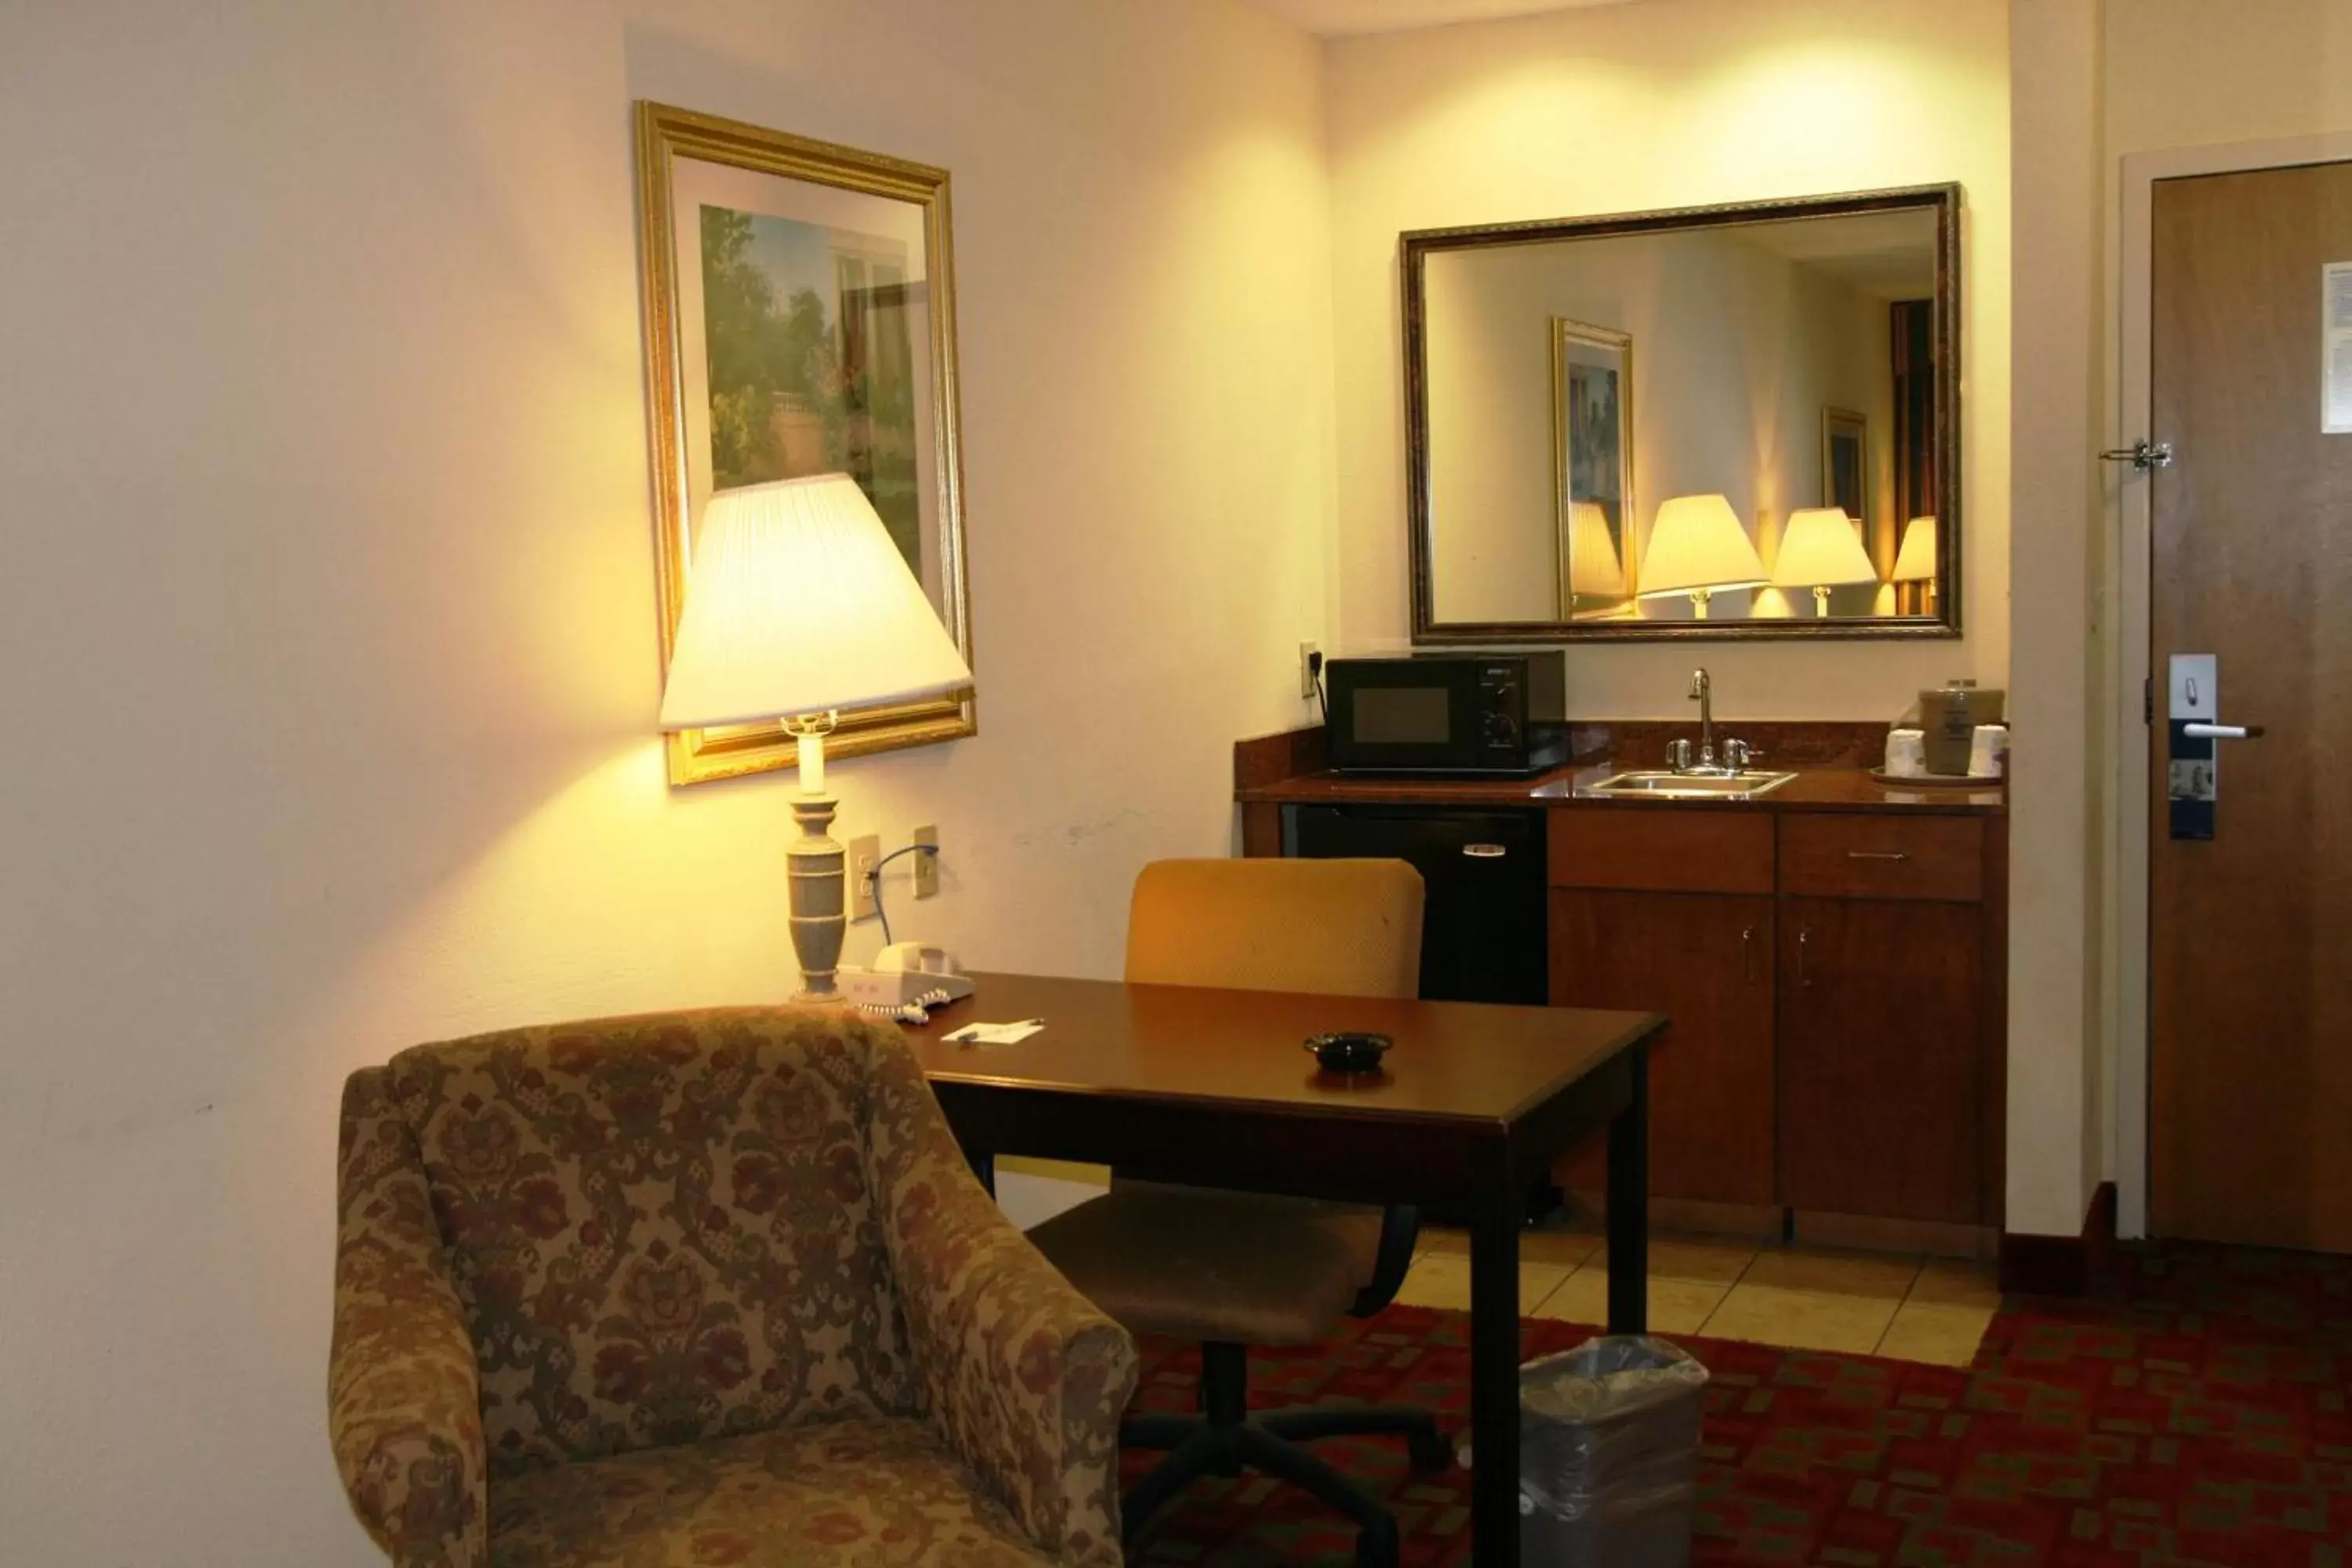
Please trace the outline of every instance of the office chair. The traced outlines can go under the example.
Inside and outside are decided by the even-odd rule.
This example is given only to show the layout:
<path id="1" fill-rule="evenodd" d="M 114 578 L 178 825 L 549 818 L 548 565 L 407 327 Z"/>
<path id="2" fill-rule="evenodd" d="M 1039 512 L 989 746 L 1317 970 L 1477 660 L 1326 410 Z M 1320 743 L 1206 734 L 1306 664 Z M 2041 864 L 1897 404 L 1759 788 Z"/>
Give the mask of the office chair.
<path id="1" fill-rule="evenodd" d="M 1405 1407 L 1334 1406 L 1247 1412 L 1246 1347 L 1310 1344 L 1328 1338 L 1343 1315 L 1370 1317 L 1391 1300 L 1411 1262 L 1419 1217 L 1411 1206 L 1369 1207 L 1169 1184 L 1115 1174 L 1111 1191 L 1032 1230 L 1031 1238 L 1089 1300 L 1132 1331 L 1192 1339 L 1202 1344 L 1201 1415 L 1133 1416 L 1121 1425 L 1121 1444 L 1167 1454 L 1122 1500 L 1122 1536 L 1131 1545 L 1152 1515 L 1193 1479 L 1252 1469 L 1295 1484 L 1357 1521 L 1360 1568 L 1394 1568 L 1399 1547 L 1394 1520 L 1379 1500 L 1299 1445 L 1320 1437 L 1364 1434 L 1402 1436 L 1416 1469 L 1441 1468 L 1452 1456 L 1432 1413 Z M 1361 995 L 1415 996 L 1419 981 L 1423 887 L 1418 872 L 1398 860 L 1165 860 L 1145 868 L 1133 893 L 1125 970 L 1129 982 Z"/>

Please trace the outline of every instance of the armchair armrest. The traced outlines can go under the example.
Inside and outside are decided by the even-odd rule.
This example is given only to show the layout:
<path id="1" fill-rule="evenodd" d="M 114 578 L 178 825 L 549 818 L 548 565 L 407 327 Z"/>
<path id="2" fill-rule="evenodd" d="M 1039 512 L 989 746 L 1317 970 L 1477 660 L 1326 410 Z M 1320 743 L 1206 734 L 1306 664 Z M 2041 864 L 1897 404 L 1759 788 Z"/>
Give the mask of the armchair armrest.
<path id="1" fill-rule="evenodd" d="M 412 1133 L 391 1105 L 387 1073 L 378 1068 L 354 1073 L 345 1085 L 341 1131 L 337 1267 L 329 1384 L 331 1440 L 347 1495 L 368 1532 L 400 1568 L 473 1568 L 488 1560 L 487 1455 L 479 1412 L 479 1374 L 466 1319 L 449 1276 L 423 1166 Z"/>
<path id="2" fill-rule="evenodd" d="M 1131 1336 L 1079 1294 L 1002 1213 L 977 1182 L 904 1040 L 890 1030 L 876 1049 L 868 1158 L 917 1374 L 929 1410 L 965 1460 L 1010 1507 L 1034 1541 L 1066 1563 L 1117 1568 L 1121 1560 L 1118 1481 L 1118 1426 L 1138 1379 L 1139 1360 Z"/>

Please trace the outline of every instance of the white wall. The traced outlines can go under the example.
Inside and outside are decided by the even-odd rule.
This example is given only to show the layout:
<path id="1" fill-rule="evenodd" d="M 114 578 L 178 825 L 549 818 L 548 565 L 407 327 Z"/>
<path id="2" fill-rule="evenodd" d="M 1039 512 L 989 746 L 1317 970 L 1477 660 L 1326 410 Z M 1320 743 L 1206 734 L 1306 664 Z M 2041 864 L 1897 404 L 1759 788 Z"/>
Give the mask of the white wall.
<path id="1" fill-rule="evenodd" d="M 1675 495 L 1723 492 L 1771 566 L 1788 512 L 1822 503 L 1820 410 L 1832 405 L 1865 414 L 1871 443 L 1871 516 L 1883 531 L 1892 500 L 1892 364 L 1888 306 L 1843 279 L 1728 232 L 1698 230 L 1533 246 L 1438 252 L 1428 258 L 1425 279 L 1435 616 L 1441 621 L 1551 620 L 1559 616 L 1551 320 L 1561 317 L 1632 336 L 1633 554 L 1638 562 L 1660 504 Z M 1715 616 L 1778 616 L 1814 613 L 1810 592 L 1718 595 Z M 1839 614 L 1871 614 L 1874 588 L 1839 589 L 1832 606 Z M 1643 601 L 1645 618 L 1689 618 L 1687 598 Z"/>
<path id="2" fill-rule="evenodd" d="M 2103 108 L 2110 173 L 2121 158 L 2135 152 L 2293 137 L 2352 129 L 2352 10 L 2340 0 L 2234 0 L 2223 6 L 2203 0 L 2124 0 L 2104 6 L 2105 80 Z"/>
<path id="3" fill-rule="evenodd" d="M 386 6 L 37 0 L 0 9 L 0 710 L 11 738 L 0 760 L 0 1506 L 9 1562 L 109 1566 L 375 1563 L 332 1479 L 324 1425 L 336 1096 L 344 1073 L 415 1040 L 554 1016 L 778 997 L 790 984 L 781 852 L 790 832 L 785 776 L 669 793 L 662 778 L 627 110 L 645 96 L 947 165 L 953 171 L 981 735 L 951 746 L 840 764 L 844 833 L 941 826 L 947 892 L 908 920 L 980 965 L 1113 973 L 1130 877 L 1150 856 L 1227 850 L 1232 740 L 1297 721 L 1294 643 L 1323 635 L 1332 507 L 1328 265 L 1315 46 L 1240 5 L 955 0 L 434 0 Z"/>
<path id="4" fill-rule="evenodd" d="M 2024 345 L 2012 391 L 2015 676 L 2010 696 L 2015 765 L 2011 793 L 2011 931 L 2006 1227 L 2014 1232 L 2079 1236 L 2096 1176 L 2100 1142 L 2093 1043 L 2097 1037 L 2091 760 L 2100 725 L 2090 657 L 2101 636 L 2090 591 L 2097 473 L 2095 366 L 2104 304 L 2095 249 L 2098 228 L 2098 0 L 2032 0 L 2016 7 L 2011 45 L 2015 190 L 2016 333 Z"/>
<path id="5" fill-rule="evenodd" d="M 1340 553 L 1337 560 L 1342 647 L 1401 644 L 1408 627 L 1397 235 L 1404 229 L 1605 213 L 1951 181 L 1966 186 L 1964 352 L 1967 638 L 1962 644 L 1795 644 L 1706 647 L 1701 657 L 1717 674 L 1718 711 L 1730 717 L 1891 718 L 1925 686 L 1961 674 L 2000 684 L 2008 673 L 2009 144 L 2006 5 L 2000 0 L 1915 4 L 1876 0 L 1648 0 L 1639 3 L 1332 43 L 1327 56 L 1339 391 Z M 1572 707 L 1592 717 L 1683 717 L 1691 646 L 1579 646 L 1569 659 Z M 1637 450 L 1663 437 L 1636 430 Z"/>

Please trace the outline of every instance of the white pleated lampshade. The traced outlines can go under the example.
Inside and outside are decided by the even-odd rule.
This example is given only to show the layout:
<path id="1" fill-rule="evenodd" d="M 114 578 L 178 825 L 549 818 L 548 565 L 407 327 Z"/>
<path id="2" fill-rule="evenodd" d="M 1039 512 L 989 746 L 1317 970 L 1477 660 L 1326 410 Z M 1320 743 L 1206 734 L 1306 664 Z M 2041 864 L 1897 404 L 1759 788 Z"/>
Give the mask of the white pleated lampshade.
<path id="1" fill-rule="evenodd" d="M 1937 525 L 1936 517 L 1929 515 L 1913 519 L 1906 524 L 1890 580 L 1896 582 L 1927 581 L 1936 578 L 1937 567 Z"/>
<path id="2" fill-rule="evenodd" d="M 971 674 L 878 515 L 850 476 L 832 474 L 719 491 L 709 500 L 700 521 L 686 606 L 676 637 L 661 709 L 661 728 L 677 730 L 765 721 L 855 705 L 932 696 L 970 684 Z"/>
<path id="3" fill-rule="evenodd" d="M 1827 586 L 1876 582 L 1879 578 L 1853 523 L 1840 508 L 1800 509 L 1790 515 L 1781 536 L 1772 580 L 1779 586 Z"/>
<path id="4" fill-rule="evenodd" d="M 1639 597 L 1649 598 L 1703 590 L 1761 586 L 1769 580 L 1755 547 L 1725 495 L 1709 494 L 1677 497 L 1664 502 L 1654 519 L 1640 571 Z"/>
<path id="5" fill-rule="evenodd" d="M 1570 504 L 1569 523 L 1569 574 L 1572 595 L 1618 598 L 1625 593 L 1623 568 L 1616 542 L 1612 536 L 1604 509 L 1595 501 L 1580 500 Z"/>

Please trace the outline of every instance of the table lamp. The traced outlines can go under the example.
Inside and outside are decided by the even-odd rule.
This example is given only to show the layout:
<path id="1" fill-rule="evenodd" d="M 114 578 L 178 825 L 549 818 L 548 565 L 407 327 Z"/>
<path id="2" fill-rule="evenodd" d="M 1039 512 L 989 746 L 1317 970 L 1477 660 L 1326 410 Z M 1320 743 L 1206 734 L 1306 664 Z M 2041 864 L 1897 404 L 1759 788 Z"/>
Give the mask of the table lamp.
<path id="1" fill-rule="evenodd" d="M 1580 500 L 1570 503 L 1567 543 L 1571 610 L 1574 599 L 1587 597 L 1609 599 L 1622 598 L 1625 593 L 1624 574 L 1616 542 L 1612 535 L 1604 509 L 1596 501 Z"/>
<path id="2" fill-rule="evenodd" d="M 801 792 L 793 804 L 802 836 L 788 847 L 790 928 L 803 982 L 795 1000 L 828 1000 L 838 996 L 835 977 L 846 925 L 844 848 L 826 835 L 838 803 L 824 788 L 824 747 L 841 706 L 924 698 L 971 684 L 971 674 L 882 521 L 854 479 L 844 473 L 719 490 L 702 513 L 686 604 L 674 643 L 660 713 L 660 727 L 669 731 L 779 721 L 797 741 Z"/>
<path id="3" fill-rule="evenodd" d="M 1708 619 L 1708 602 L 1714 589 L 1765 586 L 1769 581 L 1755 547 L 1725 495 L 1710 494 L 1676 497 L 1663 503 L 1654 521 L 1640 572 L 1638 598 L 1649 599 L 1685 593 L 1692 600 L 1694 619 Z"/>
<path id="4" fill-rule="evenodd" d="M 1937 573 L 1937 526 L 1935 515 L 1914 518 L 1906 524 L 1889 581 L 1895 583 L 1916 583 L 1927 585 L 1919 590 L 1924 606 L 1932 607 L 1934 586 Z"/>
<path id="5" fill-rule="evenodd" d="M 1777 587 L 1811 587 L 1816 606 L 1816 618 L 1827 617 L 1831 586 L 1878 582 L 1878 574 L 1864 547 L 1856 527 L 1841 508 L 1801 509 L 1790 514 L 1782 532 L 1772 579 Z"/>

